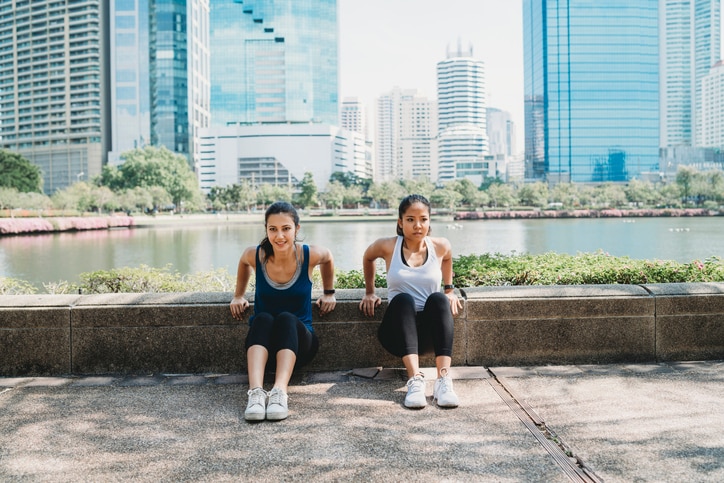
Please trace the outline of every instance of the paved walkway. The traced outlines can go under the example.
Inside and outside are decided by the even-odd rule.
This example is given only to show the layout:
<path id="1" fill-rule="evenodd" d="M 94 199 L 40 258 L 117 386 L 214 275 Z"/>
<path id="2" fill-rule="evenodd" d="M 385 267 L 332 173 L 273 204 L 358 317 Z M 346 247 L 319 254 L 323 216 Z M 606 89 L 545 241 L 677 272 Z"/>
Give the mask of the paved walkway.
<path id="1" fill-rule="evenodd" d="M 462 407 L 448 411 L 431 406 L 415 412 L 402 407 L 405 379 L 401 371 L 368 369 L 349 372 L 300 374 L 290 389 L 290 418 L 282 422 L 247 423 L 243 419 L 247 388 L 245 375 L 162 375 L 123 377 L 0 378 L 0 481 L 290 481 L 489 481 L 724 482 L 724 361 L 647 365 L 559 366 L 516 368 L 455 367 L 452 371 Z M 434 373 L 427 369 L 429 396 Z"/>

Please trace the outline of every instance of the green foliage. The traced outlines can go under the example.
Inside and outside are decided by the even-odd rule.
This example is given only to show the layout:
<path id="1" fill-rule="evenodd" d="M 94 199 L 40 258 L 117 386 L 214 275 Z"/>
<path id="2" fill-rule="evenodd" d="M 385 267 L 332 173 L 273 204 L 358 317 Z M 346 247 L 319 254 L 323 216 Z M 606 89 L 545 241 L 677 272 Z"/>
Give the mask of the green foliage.
<path id="1" fill-rule="evenodd" d="M 362 271 L 358 270 L 352 270 L 348 271 L 337 271 L 335 274 L 335 287 L 341 289 L 361 288 L 365 288 L 364 275 Z M 383 288 L 387 287 L 385 274 L 378 272 L 375 275 L 375 286 L 378 288 Z"/>
<path id="2" fill-rule="evenodd" d="M 176 271 L 172 271 L 170 265 L 163 268 L 155 268 L 142 265 L 136 269 L 127 267 L 80 274 L 81 283 L 79 287 L 83 293 L 150 293 L 167 292 L 222 291 L 233 291 L 235 282 L 225 269 L 219 269 L 210 272 L 187 275 L 182 275 Z"/>
<path id="3" fill-rule="evenodd" d="M 103 169 L 99 180 L 100 184 L 118 192 L 139 187 L 151 189 L 153 187 L 162 187 L 170 196 L 172 201 L 178 208 L 183 201 L 200 205 L 200 196 L 198 191 L 196 178 L 186 158 L 182 155 L 174 153 L 164 147 L 159 148 L 151 146 L 147 146 L 141 149 L 135 149 L 122 154 L 123 163 L 119 167 L 107 165 Z"/>
<path id="4" fill-rule="evenodd" d="M 32 294 L 36 293 L 36 289 L 29 282 L 6 277 L 0 277 L 0 295 L 17 295 Z"/>
<path id="5" fill-rule="evenodd" d="M 4 150 L 0 150 L 0 187 L 14 188 L 21 192 L 35 192 L 39 193 L 42 192 L 43 181 L 40 168 L 19 154 Z"/>
<path id="6" fill-rule="evenodd" d="M 542 255 L 521 255 L 507 256 L 499 254 L 472 255 L 455 258 L 453 265 L 455 285 L 461 287 L 513 285 L 571 285 L 594 284 L 632 284 L 694 282 L 724 282 L 724 264 L 720 258 L 714 257 L 703 261 L 694 261 L 686 264 L 673 261 L 650 260 L 635 260 L 628 257 L 614 257 L 599 251 L 595 253 L 582 253 L 575 256 L 550 252 Z"/>
<path id="7" fill-rule="evenodd" d="M 301 208 L 304 208 L 318 205 L 318 191 L 312 172 L 305 172 L 302 180 L 299 185 L 300 191 L 297 197 L 297 202 Z"/>

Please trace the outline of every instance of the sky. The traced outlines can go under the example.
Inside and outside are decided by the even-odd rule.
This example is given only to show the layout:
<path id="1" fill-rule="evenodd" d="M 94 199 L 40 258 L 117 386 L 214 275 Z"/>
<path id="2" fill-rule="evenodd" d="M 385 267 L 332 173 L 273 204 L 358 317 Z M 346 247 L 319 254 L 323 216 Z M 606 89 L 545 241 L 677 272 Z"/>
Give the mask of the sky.
<path id="1" fill-rule="evenodd" d="M 375 98 L 397 86 L 404 89 L 418 89 L 430 99 L 436 99 L 436 63 L 446 58 L 448 47 L 456 51 L 459 40 L 465 46 L 472 44 L 473 57 L 484 62 L 485 66 L 488 107 L 498 108 L 510 112 L 517 129 L 519 146 L 523 141 L 523 75 L 522 0 L 338 0 L 340 81 L 340 101 L 346 97 L 359 97 L 370 109 Z"/>

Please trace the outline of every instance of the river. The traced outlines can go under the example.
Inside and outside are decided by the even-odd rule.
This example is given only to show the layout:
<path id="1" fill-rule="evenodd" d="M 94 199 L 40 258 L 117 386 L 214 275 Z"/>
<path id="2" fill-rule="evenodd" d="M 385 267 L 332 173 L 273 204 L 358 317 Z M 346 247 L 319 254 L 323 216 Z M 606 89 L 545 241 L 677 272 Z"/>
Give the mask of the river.
<path id="1" fill-rule="evenodd" d="M 0 276 L 25 280 L 41 288 L 43 283 L 63 281 L 77 282 L 81 273 L 120 267 L 137 267 L 141 265 L 163 267 L 169 264 L 181 273 L 193 273 L 222 267 L 234 275 L 241 251 L 247 246 L 256 244 L 263 236 L 263 223 L 220 222 L 216 223 L 179 222 L 151 227 L 0 237 Z M 626 256 L 636 259 L 654 259 L 686 262 L 724 255 L 724 217 L 654 217 L 647 218 L 484 220 L 452 222 L 432 220 L 432 236 L 446 236 L 451 242 L 455 256 L 472 254 L 495 253 L 509 254 L 554 252 L 574 254 L 601 250 L 615 256 Z M 336 222 L 303 220 L 301 234 L 306 243 L 325 245 L 332 250 L 337 268 L 343 270 L 360 269 L 362 254 L 370 242 L 379 237 L 395 235 L 395 221 L 346 221 Z"/>

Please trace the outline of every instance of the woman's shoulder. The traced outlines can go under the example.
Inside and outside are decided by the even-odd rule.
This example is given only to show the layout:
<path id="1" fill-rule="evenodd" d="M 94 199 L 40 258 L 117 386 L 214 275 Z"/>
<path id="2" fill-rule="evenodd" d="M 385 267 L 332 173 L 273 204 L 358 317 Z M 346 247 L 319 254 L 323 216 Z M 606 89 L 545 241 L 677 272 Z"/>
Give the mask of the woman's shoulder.
<path id="1" fill-rule="evenodd" d="M 448 239 L 443 237 L 428 237 L 432 243 L 438 253 L 442 250 L 442 251 L 446 251 L 451 249 L 451 245 Z"/>

